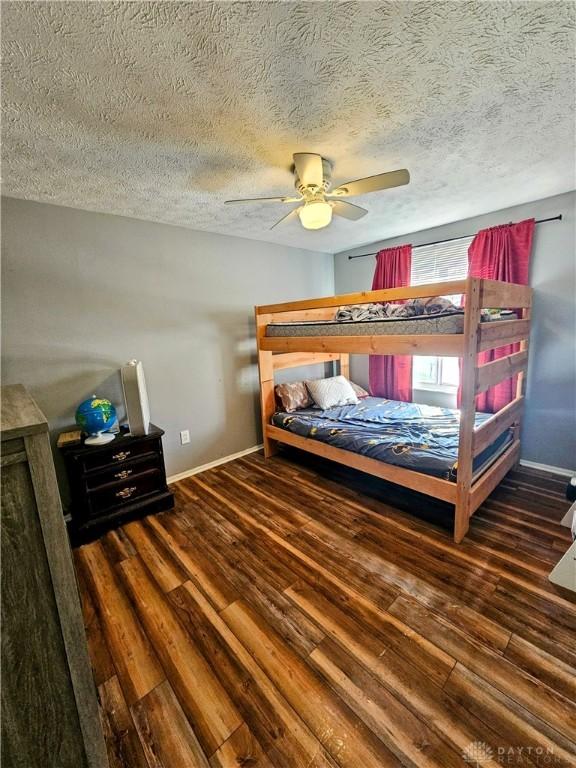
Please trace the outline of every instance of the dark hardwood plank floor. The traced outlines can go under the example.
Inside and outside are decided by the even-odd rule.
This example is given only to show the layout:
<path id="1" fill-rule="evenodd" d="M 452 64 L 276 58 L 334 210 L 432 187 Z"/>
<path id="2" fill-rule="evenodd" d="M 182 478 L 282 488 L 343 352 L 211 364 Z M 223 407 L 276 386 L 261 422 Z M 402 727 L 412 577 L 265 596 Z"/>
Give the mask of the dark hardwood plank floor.
<path id="1" fill-rule="evenodd" d="M 569 530 L 558 525 L 567 508 L 564 479 L 521 468 L 510 473 L 474 516 L 468 537 L 458 546 L 451 541 L 452 510 L 428 498 L 320 460 L 290 452 L 266 461 L 256 453 L 174 484 L 177 508 L 130 524 L 74 551 L 86 627 L 111 768 L 320 768 L 453 767 L 471 765 L 576 766 L 576 595 L 551 585 L 546 576 L 570 543 Z"/>

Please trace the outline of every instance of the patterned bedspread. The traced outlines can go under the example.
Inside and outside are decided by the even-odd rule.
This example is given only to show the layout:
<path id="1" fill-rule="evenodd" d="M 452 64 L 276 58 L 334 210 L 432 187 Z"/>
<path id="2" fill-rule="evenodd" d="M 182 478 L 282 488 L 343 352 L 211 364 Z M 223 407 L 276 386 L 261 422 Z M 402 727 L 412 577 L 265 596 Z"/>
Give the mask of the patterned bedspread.
<path id="1" fill-rule="evenodd" d="M 456 477 L 459 423 L 459 411 L 412 403 L 406 403 L 380 398 L 371 397 L 361 400 L 359 404 L 336 407 L 322 411 L 313 407 L 291 413 L 276 412 L 271 419 L 274 425 L 304 437 L 318 440 L 342 449 L 355 452 L 388 463 L 454 481 Z M 474 460 L 474 469 L 476 476 L 501 453 L 511 440 L 511 434 L 508 430 Z M 476 426 L 489 418 L 490 414 L 476 413 Z"/>

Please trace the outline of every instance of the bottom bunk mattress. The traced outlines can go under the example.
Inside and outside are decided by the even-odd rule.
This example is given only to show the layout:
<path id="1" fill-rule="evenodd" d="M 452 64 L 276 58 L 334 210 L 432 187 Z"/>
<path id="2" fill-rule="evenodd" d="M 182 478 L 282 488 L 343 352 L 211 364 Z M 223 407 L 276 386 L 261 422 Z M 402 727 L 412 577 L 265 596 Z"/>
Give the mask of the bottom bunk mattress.
<path id="1" fill-rule="evenodd" d="M 452 481 L 456 481 L 460 411 L 369 396 L 356 405 L 339 406 L 324 410 L 309 407 L 292 413 L 278 412 L 271 417 L 273 425 L 306 438 L 313 439 L 387 463 Z M 508 429 L 474 459 L 473 472 L 475 479 L 500 456 L 512 441 L 512 432 Z M 477 413 L 474 420 L 477 427 L 489 418 L 491 414 Z"/>

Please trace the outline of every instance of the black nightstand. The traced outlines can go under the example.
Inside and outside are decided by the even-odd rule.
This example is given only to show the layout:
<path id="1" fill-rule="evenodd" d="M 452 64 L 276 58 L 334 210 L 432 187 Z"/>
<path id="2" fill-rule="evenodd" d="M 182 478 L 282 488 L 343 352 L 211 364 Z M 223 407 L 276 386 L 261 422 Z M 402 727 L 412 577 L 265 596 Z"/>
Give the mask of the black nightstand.
<path id="1" fill-rule="evenodd" d="M 123 430 L 113 441 L 101 446 L 89 446 L 84 443 L 60 447 L 65 462 L 71 491 L 71 519 L 68 528 L 73 545 L 81 544 L 96 538 L 106 531 L 130 520 L 155 512 L 172 508 L 174 504 L 173 495 L 167 487 L 161 438 L 164 431 L 151 424 L 148 435 L 135 437 Z"/>

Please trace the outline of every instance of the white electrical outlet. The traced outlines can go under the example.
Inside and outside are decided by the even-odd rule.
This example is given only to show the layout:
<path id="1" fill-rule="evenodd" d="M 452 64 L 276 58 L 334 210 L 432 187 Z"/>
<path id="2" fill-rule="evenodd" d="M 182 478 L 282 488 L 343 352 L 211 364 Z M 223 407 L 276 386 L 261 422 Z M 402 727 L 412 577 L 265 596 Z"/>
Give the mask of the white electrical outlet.
<path id="1" fill-rule="evenodd" d="M 181 444 L 184 445 L 190 443 L 190 435 L 189 430 L 182 430 L 180 433 Z"/>

